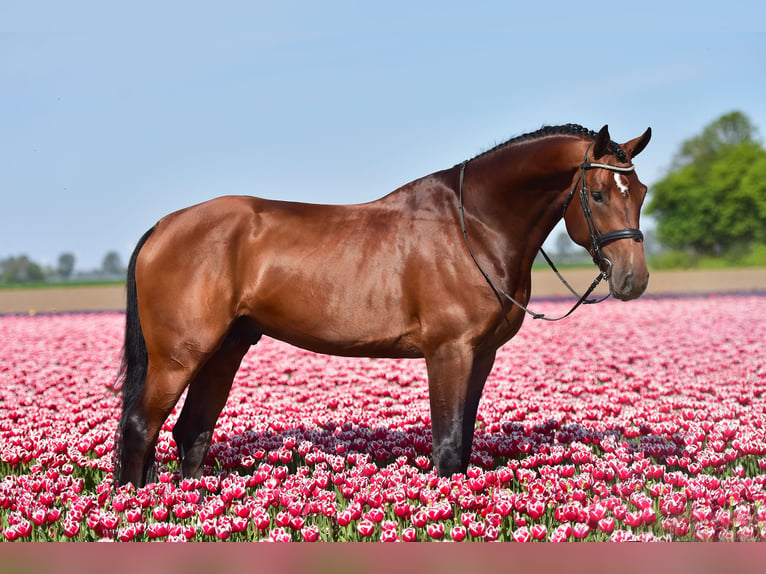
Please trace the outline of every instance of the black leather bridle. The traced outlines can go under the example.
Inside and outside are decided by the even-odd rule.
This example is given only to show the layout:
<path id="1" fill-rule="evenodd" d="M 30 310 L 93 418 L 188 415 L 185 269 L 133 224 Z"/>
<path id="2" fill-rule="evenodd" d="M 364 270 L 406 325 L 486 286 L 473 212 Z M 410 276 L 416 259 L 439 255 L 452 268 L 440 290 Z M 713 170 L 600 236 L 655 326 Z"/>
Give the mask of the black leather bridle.
<path id="1" fill-rule="evenodd" d="M 593 260 L 600 272 L 583 295 L 579 296 L 564 278 L 542 248 L 540 250 L 545 259 L 562 282 L 579 299 L 567 313 L 557 318 L 550 318 L 541 313 L 533 312 L 496 284 L 480 265 L 469 243 L 465 222 L 463 202 L 463 184 L 465 168 L 468 161 L 464 161 L 460 166 L 459 181 L 459 216 L 463 235 L 469 252 L 479 270 L 493 289 L 535 319 L 550 321 L 558 321 L 567 317 L 583 304 L 593 304 L 605 300 L 609 295 L 599 299 L 587 299 L 600 282 L 610 276 L 612 264 L 602 253 L 601 248 L 609 243 L 622 239 L 631 239 L 642 243 L 644 236 L 640 229 L 628 228 L 600 233 L 594 222 L 590 206 L 589 195 L 585 175 L 588 169 L 603 169 L 617 173 L 630 173 L 636 171 L 633 165 L 623 167 L 588 161 L 588 154 L 594 144 L 590 144 L 586 151 L 584 159 L 580 166 L 580 173 L 564 204 L 562 216 L 564 216 L 579 186 L 580 199 L 591 238 Z"/>
<path id="2" fill-rule="evenodd" d="M 643 234 L 639 229 L 629 228 L 600 233 L 594 222 L 590 206 L 590 196 L 585 177 L 586 171 L 590 169 L 602 169 L 617 173 L 632 173 L 636 168 L 632 165 L 623 167 L 588 161 L 587 157 L 593 145 L 592 143 L 586 151 L 584 159 L 580 167 L 580 174 L 565 202 L 562 216 L 565 216 L 567 210 L 579 185 L 580 187 L 579 193 L 582 207 L 588 227 L 593 251 L 592 254 L 594 263 L 603 271 L 607 272 L 607 278 L 610 273 L 602 267 L 602 263 L 611 271 L 611 261 L 603 255 L 601 248 L 608 244 L 621 239 L 632 239 L 637 242 L 642 242 L 644 238 Z"/>

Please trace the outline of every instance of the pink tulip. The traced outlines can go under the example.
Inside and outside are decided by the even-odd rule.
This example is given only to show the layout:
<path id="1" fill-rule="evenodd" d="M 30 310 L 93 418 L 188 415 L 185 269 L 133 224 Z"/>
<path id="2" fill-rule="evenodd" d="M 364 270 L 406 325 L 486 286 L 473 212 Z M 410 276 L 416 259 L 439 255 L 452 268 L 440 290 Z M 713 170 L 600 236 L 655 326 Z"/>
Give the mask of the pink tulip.
<path id="1" fill-rule="evenodd" d="M 531 534 L 527 526 L 523 526 L 513 531 L 512 536 L 513 540 L 517 542 L 527 542 L 531 540 Z"/>
<path id="2" fill-rule="evenodd" d="M 232 527 L 231 523 L 227 520 L 223 520 L 216 523 L 215 528 L 215 536 L 220 540 L 225 540 L 229 538 L 232 533 Z"/>
<path id="3" fill-rule="evenodd" d="M 63 525 L 63 530 L 66 536 L 70 538 L 76 537 L 80 532 L 81 526 L 79 521 L 69 520 L 71 519 L 65 519 Z"/>
<path id="4" fill-rule="evenodd" d="M 283 527 L 277 527 L 269 531 L 269 540 L 273 542 L 289 542 L 292 540 L 291 536 Z"/>
<path id="5" fill-rule="evenodd" d="M 309 542 L 314 542 L 320 539 L 320 532 L 319 528 L 315 525 L 309 525 L 311 526 L 306 526 L 301 529 L 301 536 L 304 541 Z"/>
<path id="6" fill-rule="evenodd" d="M 483 522 L 477 521 L 469 524 L 468 531 L 472 537 L 477 538 L 483 538 L 486 532 L 486 526 Z"/>
<path id="7" fill-rule="evenodd" d="M 591 531 L 591 528 L 587 524 L 583 523 L 575 523 L 572 528 L 572 533 L 575 538 L 579 540 L 586 538 Z"/>
<path id="8" fill-rule="evenodd" d="M 408 528 L 403 529 L 401 535 L 402 540 L 406 542 L 413 542 L 417 540 L 417 534 L 416 529 L 411 527 L 406 527 Z"/>
<path id="9" fill-rule="evenodd" d="M 435 540 L 439 540 L 443 538 L 445 532 L 445 528 L 442 522 L 428 524 L 426 528 L 428 534 L 431 538 Z"/>
<path id="10" fill-rule="evenodd" d="M 419 509 L 411 516 L 411 520 L 412 524 L 415 528 L 424 528 L 428 521 L 427 513 L 423 509 Z"/>
<path id="11" fill-rule="evenodd" d="M 119 517 L 116 513 L 110 512 L 103 512 L 100 518 L 101 524 L 107 529 L 113 529 L 117 527 L 119 523 Z"/>
<path id="12" fill-rule="evenodd" d="M 613 532 L 616 524 L 615 518 L 611 517 L 606 517 L 598 520 L 598 527 L 601 532 L 609 534 L 609 533 Z"/>
<path id="13" fill-rule="evenodd" d="M 41 526 L 47 522 L 48 513 L 44 507 L 37 507 L 31 514 L 30 518 L 36 526 Z"/>
<path id="14" fill-rule="evenodd" d="M 385 514 L 382 508 L 372 508 L 367 514 L 367 518 L 371 521 L 375 523 L 379 523 L 385 518 Z"/>
<path id="15" fill-rule="evenodd" d="M 249 519 L 237 516 L 231 517 L 231 528 L 233 533 L 243 532 L 246 530 L 249 524 Z"/>
<path id="16" fill-rule="evenodd" d="M 704 523 L 700 523 L 695 526 L 694 534 L 696 540 L 701 542 L 713 540 L 715 535 L 715 529 L 712 525 Z"/>
<path id="17" fill-rule="evenodd" d="M 467 531 L 465 527 L 461 525 L 455 525 L 450 530 L 450 537 L 453 541 L 458 542 L 463 541 L 467 535 Z"/>
<path id="18" fill-rule="evenodd" d="M 375 529 L 375 524 L 368 519 L 362 519 L 357 525 L 356 529 L 359 534 L 364 537 L 368 537 L 372 535 Z"/>
<path id="19" fill-rule="evenodd" d="M 546 506 L 543 501 L 538 499 L 534 499 L 527 504 L 527 513 L 529 517 L 533 520 L 537 520 L 541 518 L 545 512 Z"/>
<path id="20" fill-rule="evenodd" d="M 532 537 L 536 540 L 544 540 L 547 536 L 547 527 L 543 524 L 536 524 L 531 526 L 530 533 Z"/>
<path id="21" fill-rule="evenodd" d="M 160 522 L 167 520 L 169 515 L 169 511 L 167 507 L 163 505 L 158 505 L 152 510 L 152 514 L 155 519 Z"/>
<path id="22" fill-rule="evenodd" d="M 163 522 L 156 522 L 150 524 L 146 526 L 146 533 L 149 538 L 154 539 L 160 538 L 164 538 L 168 535 L 169 531 L 169 527 L 167 523 Z"/>
<path id="23" fill-rule="evenodd" d="M 398 535 L 396 529 L 385 529 L 381 531 L 380 540 L 382 542 L 396 542 L 400 540 Z"/>
<path id="24" fill-rule="evenodd" d="M 123 527 L 119 528 L 117 535 L 118 539 L 123 542 L 128 542 L 133 540 L 137 536 L 138 532 L 135 526 L 130 525 Z"/>
<path id="25" fill-rule="evenodd" d="M 201 528 L 205 536 L 215 536 L 216 528 L 216 523 L 213 518 L 209 518 L 201 524 Z"/>
<path id="26" fill-rule="evenodd" d="M 572 529 L 571 524 L 565 523 L 558 526 L 551 534 L 549 538 L 549 542 L 565 542 L 569 537 L 572 533 Z"/>

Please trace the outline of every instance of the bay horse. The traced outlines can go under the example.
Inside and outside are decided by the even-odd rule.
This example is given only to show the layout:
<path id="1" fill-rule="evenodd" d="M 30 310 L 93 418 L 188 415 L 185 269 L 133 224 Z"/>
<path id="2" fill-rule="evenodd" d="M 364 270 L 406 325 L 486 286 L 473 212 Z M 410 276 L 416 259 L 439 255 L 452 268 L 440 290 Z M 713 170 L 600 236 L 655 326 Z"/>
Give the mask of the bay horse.
<path id="1" fill-rule="evenodd" d="M 612 142 L 606 125 L 597 133 L 573 124 L 542 129 L 507 141 L 454 167 L 415 180 L 376 201 L 355 205 L 318 205 L 236 196 L 221 197 L 166 215 L 141 238 L 130 259 L 127 281 L 126 327 L 121 372 L 123 403 L 115 450 L 115 484 L 133 483 L 138 488 L 153 479 L 154 448 L 161 427 L 188 386 L 188 395 L 173 432 L 184 477 L 200 477 L 216 424 L 244 354 L 265 335 L 317 353 L 355 357 L 425 358 L 427 369 L 435 468 L 442 477 L 466 471 L 470 458 L 477 407 L 498 348 L 519 332 L 531 293 L 531 266 L 544 241 L 563 216 L 570 239 L 589 250 L 615 299 L 628 300 L 642 295 L 649 281 L 638 217 L 647 190 L 636 174 L 631 160 L 650 142 L 651 130 L 621 145 Z"/>

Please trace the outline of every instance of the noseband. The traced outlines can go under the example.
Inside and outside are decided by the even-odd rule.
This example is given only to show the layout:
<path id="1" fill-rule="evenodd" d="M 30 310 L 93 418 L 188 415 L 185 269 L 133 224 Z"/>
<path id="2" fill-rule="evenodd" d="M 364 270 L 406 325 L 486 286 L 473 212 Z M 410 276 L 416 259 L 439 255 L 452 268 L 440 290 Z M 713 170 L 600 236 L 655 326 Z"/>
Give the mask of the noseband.
<path id="1" fill-rule="evenodd" d="M 642 242 L 644 238 L 643 234 L 639 229 L 629 228 L 611 231 L 602 234 L 598 230 L 594 222 L 590 206 L 589 191 L 586 183 L 585 174 L 588 169 L 602 169 L 617 173 L 633 173 L 636 168 L 632 165 L 623 167 L 587 161 L 587 157 L 593 145 L 592 143 L 586 151 L 585 157 L 580 167 L 580 174 L 577 181 L 568 195 L 564 205 L 562 217 L 565 215 L 579 184 L 580 188 L 579 193 L 582 207 L 588 227 L 593 250 L 592 254 L 594 263 L 608 276 L 612 265 L 610 260 L 603 255 L 601 248 L 608 244 L 621 239 L 632 239 L 637 242 Z M 605 265 L 608 271 L 604 270 Z"/>
<path id="2" fill-rule="evenodd" d="M 622 239 L 631 239 L 642 243 L 644 236 L 639 229 L 628 228 L 600 233 L 595 225 L 590 207 L 589 196 L 585 175 L 587 169 L 603 169 L 617 173 L 632 173 L 636 168 L 632 165 L 623 167 L 588 161 L 587 156 L 593 146 L 592 142 L 586 150 L 584 159 L 580 166 L 580 173 L 564 204 L 562 216 L 564 216 L 579 186 L 581 203 L 591 238 L 593 260 L 600 272 L 583 295 L 579 296 L 560 273 L 544 250 L 540 249 L 545 259 L 562 282 L 579 299 L 567 313 L 557 318 L 550 318 L 541 313 L 533 312 L 497 285 L 480 265 L 469 243 L 465 223 L 463 200 L 463 184 L 465 168 L 468 161 L 464 161 L 460 166 L 459 183 L 459 215 L 463 236 L 469 252 L 479 270 L 493 289 L 535 319 L 550 321 L 558 321 L 567 317 L 575 311 L 580 305 L 597 303 L 606 299 L 609 295 L 599 299 L 587 299 L 601 281 L 610 277 L 612 262 L 602 254 L 601 248 L 609 243 Z"/>

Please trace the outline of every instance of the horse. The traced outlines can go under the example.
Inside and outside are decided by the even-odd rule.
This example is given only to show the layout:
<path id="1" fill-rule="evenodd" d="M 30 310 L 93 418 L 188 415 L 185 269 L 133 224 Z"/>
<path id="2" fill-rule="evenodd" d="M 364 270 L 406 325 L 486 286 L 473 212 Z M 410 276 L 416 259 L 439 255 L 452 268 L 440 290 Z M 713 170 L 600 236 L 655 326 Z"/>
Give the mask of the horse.
<path id="1" fill-rule="evenodd" d="M 622 301 L 637 298 L 645 291 L 649 278 L 639 226 L 639 212 L 648 188 L 638 180 L 632 161 L 650 141 L 651 129 L 621 145 L 611 141 L 607 125 L 596 133 L 574 124 L 551 126 L 508 140 L 458 165 L 417 179 L 372 202 L 352 205 L 323 205 L 262 199 L 248 196 L 224 196 L 168 214 L 142 236 L 129 260 L 125 336 L 120 374 L 123 397 L 115 450 L 115 486 L 131 483 L 138 488 L 155 479 L 154 450 L 161 427 L 188 386 L 187 398 L 173 430 L 183 477 L 201 477 L 213 432 L 244 354 L 265 335 L 317 353 L 354 357 L 423 358 L 426 362 L 435 470 L 442 477 L 467 471 L 479 401 L 498 349 L 518 332 L 527 313 L 543 318 L 525 308 L 531 295 L 531 267 L 544 241 L 563 217 L 571 240 L 589 251 L 612 296 Z"/>

